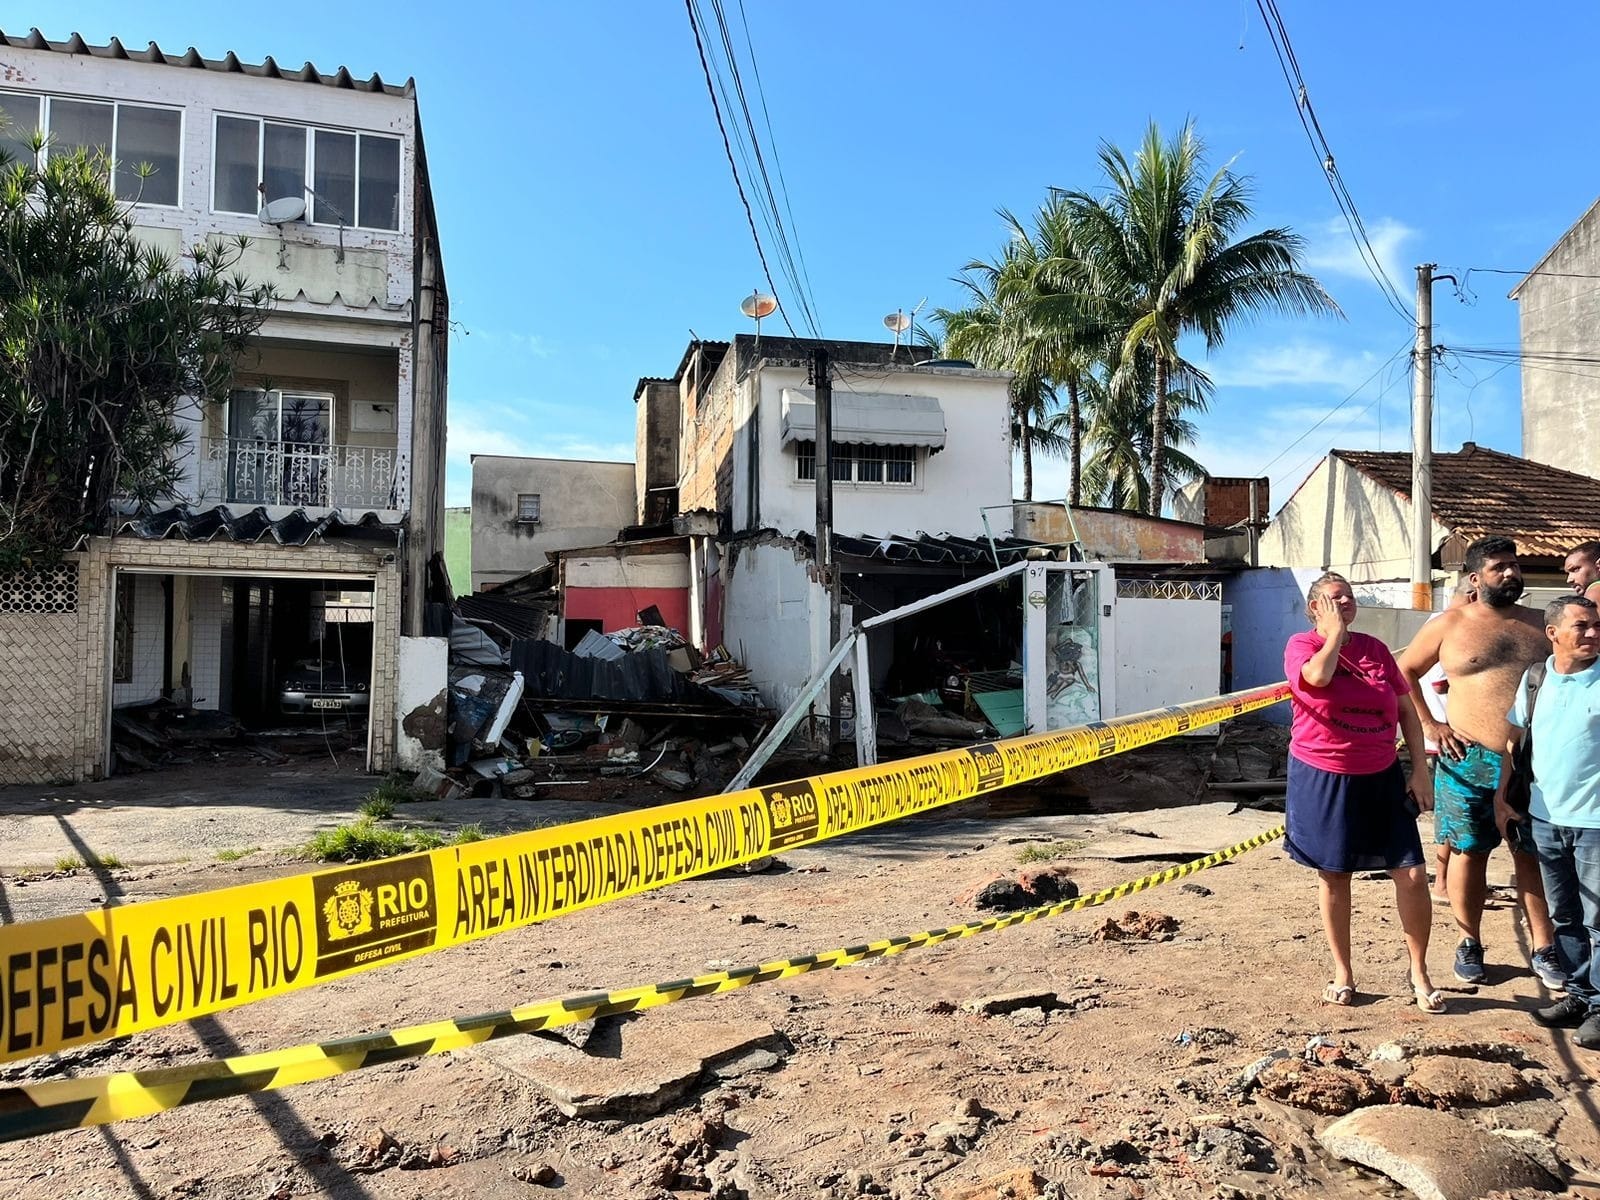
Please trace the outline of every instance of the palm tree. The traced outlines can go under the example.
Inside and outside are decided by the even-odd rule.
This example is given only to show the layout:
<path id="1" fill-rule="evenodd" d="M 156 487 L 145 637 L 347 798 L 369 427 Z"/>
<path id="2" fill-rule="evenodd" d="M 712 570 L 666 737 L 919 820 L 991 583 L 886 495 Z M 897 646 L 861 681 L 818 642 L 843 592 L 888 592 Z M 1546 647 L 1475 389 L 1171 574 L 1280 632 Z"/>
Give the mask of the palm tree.
<path id="1" fill-rule="evenodd" d="M 1107 507 L 1143 511 L 1149 507 L 1150 489 L 1148 469 L 1152 454 L 1154 393 L 1147 381 L 1154 368 L 1150 363 L 1141 374 L 1145 375 L 1144 386 L 1113 388 L 1109 371 L 1089 377 L 1086 391 L 1093 414 L 1088 431 L 1091 452 L 1085 465 L 1084 484 L 1091 501 Z M 1204 410 L 1204 393 L 1192 385 L 1169 392 L 1164 453 L 1168 478 L 1190 479 L 1203 473 L 1203 467 L 1178 447 L 1192 444 L 1197 430 L 1187 414 Z"/>
<path id="2" fill-rule="evenodd" d="M 1304 240 L 1287 229 L 1273 228 L 1232 240 L 1251 216 L 1249 181 L 1224 168 L 1204 180 L 1204 146 L 1190 121 L 1166 143 L 1152 121 L 1132 163 L 1114 144 L 1102 143 L 1098 159 L 1110 185 L 1105 195 L 1057 190 L 1071 234 L 1074 262 L 1064 281 L 1076 298 L 1068 313 L 1097 313 L 1102 322 L 1120 326 L 1120 345 L 1114 356 L 1113 391 L 1121 391 L 1142 352 L 1151 355 L 1152 371 L 1147 509 L 1159 516 L 1173 459 L 1168 433 L 1173 380 L 1184 372 L 1178 344 L 1185 335 L 1200 334 L 1209 353 L 1221 347 L 1230 328 L 1240 321 L 1275 313 L 1340 314 L 1336 304 L 1316 280 L 1299 269 Z"/>
<path id="3" fill-rule="evenodd" d="M 964 309 L 937 309 L 932 317 L 942 327 L 945 354 L 972 360 L 981 367 L 1012 371 L 1013 433 L 1023 458 L 1023 499 L 1032 500 L 1034 453 L 1069 457 L 1072 501 L 1078 497 L 1082 442 L 1080 387 L 1097 350 L 1088 327 L 1057 310 L 1045 323 L 1038 320 L 1037 303 L 1042 296 L 1055 294 L 1065 273 L 1061 265 L 1070 255 L 1070 247 L 1063 239 L 1070 229 L 1056 215 L 1054 201 L 1039 211 L 1032 230 L 1005 209 L 998 212 L 1009 233 L 1008 241 L 994 261 L 970 261 L 955 281 L 965 290 L 969 303 Z M 1068 397 L 1068 430 L 1063 434 L 1054 418 L 1059 410 L 1059 393 L 1064 387 Z"/>

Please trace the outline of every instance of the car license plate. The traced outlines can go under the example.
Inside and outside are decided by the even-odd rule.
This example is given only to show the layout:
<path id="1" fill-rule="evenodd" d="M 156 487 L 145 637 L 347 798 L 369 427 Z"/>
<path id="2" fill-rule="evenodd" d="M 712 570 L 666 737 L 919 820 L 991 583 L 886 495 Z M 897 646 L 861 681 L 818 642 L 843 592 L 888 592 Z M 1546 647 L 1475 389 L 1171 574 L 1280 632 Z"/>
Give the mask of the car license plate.
<path id="1" fill-rule="evenodd" d="M 312 708 L 321 710 L 332 709 L 339 709 L 343 707 L 345 702 L 339 699 L 317 698 L 313 698 L 311 702 Z"/>

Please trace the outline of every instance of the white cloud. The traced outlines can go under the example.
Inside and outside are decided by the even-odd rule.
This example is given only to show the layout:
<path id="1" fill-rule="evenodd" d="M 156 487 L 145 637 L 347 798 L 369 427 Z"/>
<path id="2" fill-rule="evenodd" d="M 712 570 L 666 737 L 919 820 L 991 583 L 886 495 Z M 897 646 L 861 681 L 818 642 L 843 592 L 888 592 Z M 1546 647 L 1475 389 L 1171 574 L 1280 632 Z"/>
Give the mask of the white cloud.
<path id="1" fill-rule="evenodd" d="M 1340 216 L 1312 228 L 1303 259 L 1304 266 L 1313 274 L 1338 275 L 1367 281 L 1376 287 L 1362 254 L 1344 219 Z M 1413 271 L 1404 264 L 1402 252 L 1405 245 L 1417 236 L 1417 231 L 1392 218 L 1384 217 L 1366 224 L 1367 234 L 1378 261 L 1403 296 L 1409 295 L 1408 281 L 1413 278 Z"/>
<path id="2" fill-rule="evenodd" d="M 546 340 L 538 334 L 526 333 L 488 328 L 473 328 L 465 330 L 465 336 L 478 340 L 484 345 L 510 348 L 521 351 L 537 358 L 546 358 L 551 356 L 554 350 Z"/>
<path id="3" fill-rule="evenodd" d="M 1241 354 L 1229 354 L 1207 366 L 1217 387 L 1262 388 L 1329 386 L 1352 390 L 1371 375 L 1379 360 L 1371 352 L 1349 353 L 1327 344 L 1298 340 L 1275 346 L 1260 347 Z"/>

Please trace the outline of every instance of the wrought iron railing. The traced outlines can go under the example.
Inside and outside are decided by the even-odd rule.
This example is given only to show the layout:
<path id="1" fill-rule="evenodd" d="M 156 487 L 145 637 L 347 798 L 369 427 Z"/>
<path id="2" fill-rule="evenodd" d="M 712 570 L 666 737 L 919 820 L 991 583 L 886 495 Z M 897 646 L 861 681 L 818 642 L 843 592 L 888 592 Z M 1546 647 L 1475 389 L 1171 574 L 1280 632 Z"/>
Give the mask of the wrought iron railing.
<path id="1" fill-rule="evenodd" d="M 200 445 L 198 490 L 201 503 L 239 503 L 368 509 L 393 509 L 398 507 L 398 451 L 392 447 L 370 447 L 270 441 L 246 438 L 202 438 Z"/>

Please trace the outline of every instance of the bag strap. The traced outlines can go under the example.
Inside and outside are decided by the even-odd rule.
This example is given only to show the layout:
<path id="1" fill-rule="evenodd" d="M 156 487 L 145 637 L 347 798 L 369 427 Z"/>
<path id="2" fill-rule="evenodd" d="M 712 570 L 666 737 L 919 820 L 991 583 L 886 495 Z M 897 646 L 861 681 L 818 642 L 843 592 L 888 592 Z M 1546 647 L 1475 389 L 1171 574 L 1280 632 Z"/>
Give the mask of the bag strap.
<path id="1" fill-rule="evenodd" d="M 1545 679 L 1547 667 L 1547 659 L 1542 659 L 1528 667 L 1525 678 L 1528 694 L 1528 731 L 1531 736 L 1533 716 L 1540 688 Z"/>

